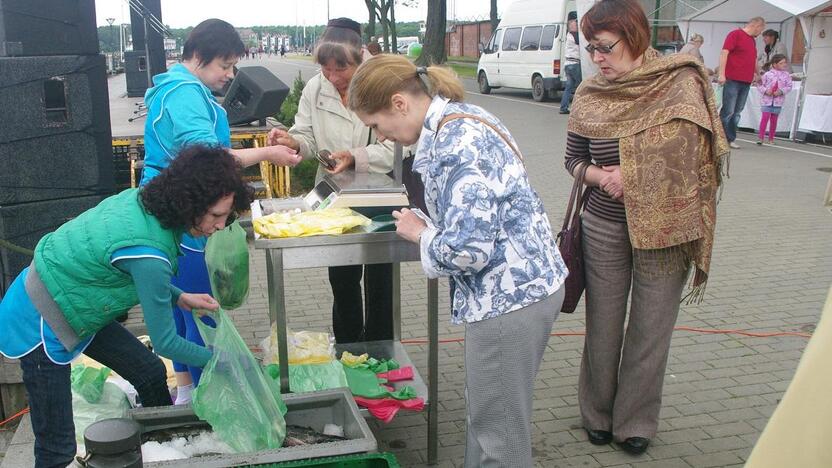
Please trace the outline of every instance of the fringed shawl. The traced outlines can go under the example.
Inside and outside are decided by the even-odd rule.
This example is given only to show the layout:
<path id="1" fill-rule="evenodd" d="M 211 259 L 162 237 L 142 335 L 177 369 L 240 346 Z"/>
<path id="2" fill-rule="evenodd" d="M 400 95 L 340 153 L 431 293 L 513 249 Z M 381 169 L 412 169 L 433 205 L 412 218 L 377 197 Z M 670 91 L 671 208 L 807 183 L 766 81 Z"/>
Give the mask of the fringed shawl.
<path id="1" fill-rule="evenodd" d="M 723 163 L 727 166 L 729 150 L 705 69 L 692 57 L 685 55 L 659 56 L 655 50 L 648 48 L 641 66 L 614 81 L 609 81 L 599 74 L 583 82 L 577 91 L 569 119 L 568 130 L 590 139 L 618 139 L 624 192 L 624 201 L 631 243 L 635 249 L 663 249 L 673 247 L 680 249 L 696 268 L 688 298 L 692 301 L 702 300 L 710 266 L 716 217 L 717 192 L 722 180 Z"/>

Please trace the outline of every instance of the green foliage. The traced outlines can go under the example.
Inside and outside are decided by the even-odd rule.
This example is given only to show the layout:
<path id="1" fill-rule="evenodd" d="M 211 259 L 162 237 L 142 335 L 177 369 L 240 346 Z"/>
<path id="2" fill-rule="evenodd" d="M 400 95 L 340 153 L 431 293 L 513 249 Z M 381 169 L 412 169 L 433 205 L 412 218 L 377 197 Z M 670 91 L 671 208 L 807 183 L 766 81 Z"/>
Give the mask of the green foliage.
<path id="1" fill-rule="evenodd" d="M 294 119 L 297 112 L 300 99 L 305 83 L 303 80 L 300 71 L 293 82 L 291 91 L 284 101 L 279 112 L 274 117 L 289 129 L 294 125 Z M 291 170 L 292 176 L 292 195 L 301 195 L 306 193 L 313 187 L 318 165 L 317 160 L 312 159 L 303 161 Z"/>
<path id="2" fill-rule="evenodd" d="M 275 116 L 276 119 L 288 128 L 293 127 L 295 115 L 297 112 L 300 99 L 305 84 L 299 70 L 298 74 L 293 83 L 291 91 L 284 101 L 279 112 Z"/>
<path id="3" fill-rule="evenodd" d="M 304 195 L 310 191 L 314 186 L 315 178 L 319 164 L 316 159 L 309 159 L 303 161 L 293 168 L 291 170 L 292 179 L 291 186 L 292 195 L 297 196 Z"/>

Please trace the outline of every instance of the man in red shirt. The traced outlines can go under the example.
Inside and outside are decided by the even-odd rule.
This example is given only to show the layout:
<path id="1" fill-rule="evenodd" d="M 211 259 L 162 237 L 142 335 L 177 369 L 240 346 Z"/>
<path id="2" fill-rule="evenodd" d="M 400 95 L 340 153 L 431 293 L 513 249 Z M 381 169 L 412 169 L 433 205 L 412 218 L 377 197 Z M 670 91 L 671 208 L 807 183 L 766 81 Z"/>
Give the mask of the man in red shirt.
<path id="1" fill-rule="evenodd" d="M 767 25 L 762 17 L 753 17 L 743 28 L 739 28 L 729 33 L 724 42 L 721 53 L 718 80 L 723 87 L 722 94 L 722 107 L 720 111 L 720 117 L 731 148 L 741 148 L 738 144 L 734 142 L 741 113 L 745 106 L 749 90 L 755 76 L 757 51 L 755 38 L 760 35 Z"/>

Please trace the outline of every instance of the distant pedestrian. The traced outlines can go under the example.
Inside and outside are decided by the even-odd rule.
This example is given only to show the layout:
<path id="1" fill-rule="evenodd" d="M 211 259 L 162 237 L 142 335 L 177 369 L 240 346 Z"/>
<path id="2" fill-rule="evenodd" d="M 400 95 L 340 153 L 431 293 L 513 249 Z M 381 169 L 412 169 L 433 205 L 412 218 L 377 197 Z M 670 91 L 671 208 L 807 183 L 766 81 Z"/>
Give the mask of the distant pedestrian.
<path id="1" fill-rule="evenodd" d="M 284 57 L 286 52 L 286 48 L 285 45 L 281 45 L 280 50 L 280 55 L 282 59 Z"/>
<path id="2" fill-rule="evenodd" d="M 565 62 L 564 73 L 567 79 L 567 83 L 562 96 L 559 114 L 569 114 L 569 108 L 575 91 L 582 80 L 582 74 L 580 60 L 579 37 L 576 11 L 571 11 L 568 15 L 568 22 L 567 26 L 568 30 L 565 51 Z"/>
<path id="3" fill-rule="evenodd" d="M 730 147 L 736 149 L 741 148 L 735 141 L 741 113 L 745 106 L 751 85 L 755 78 L 757 54 L 755 39 L 764 30 L 766 23 L 762 17 L 753 17 L 743 28 L 739 28 L 729 33 L 724 42 L 720 59 L 718 82 L 723 86 L 720 116 Z"/>
<path id="4" fill-rule="evenodd" d="M 699 34 L 693 34 L 690 38 L 689 42 L 682 47 L 678 53 L 679 54 L 686 54 L 692 56 L 697 59 L 700 63 L 704 65 L 704 58 L 701 53 L 701 47 L 704 42 L 704 38 Z M 714 71 L 706 67 L 705 68 L 709 75 L 714 74 Z"/>
<path id="5" fill-rule="evenodd" d="M 773 144 L 779 115 L 785 100 L 785 96 L 792 88 L 792 80 L 788 70 L 789 64 L 785 55 L 777 54 L 772 57 L 771 61 L 767 65 L 770 69 L 761 78 L 757 85 L 758 91 L 762 94 L 761 101 L 762 118 L 760 123 L 757 144 L 762 146 L 766 127 L 769 126 L 768 138 L 769 144 Z"/>
<path id="6" fill-rule="evenodd" d="M 788 54 L 785 45 L 779 40 L 780 36 L 778 32 L 772 29 L 767 29 L 762 34 L 764 45 L 763 49 L 758 52 L 757 59 L 757 65 L 759 70 L 763 73 L 768 71 L 767 65 L 772 63 L 772 60 L 775 55 L 783 55 L 788 63 Z"/>
<path id="7" fill-rule="evenodd" d="M 704 58 L 701 53 L 700 49 L 704 42 L 704 38 L 699 34 L 693 34 L 687 44 L 686 43 L 678 53 L 681 54 L 686 54 L 690 55 L 694 57 L 702 63 L 704 63 Z"/>

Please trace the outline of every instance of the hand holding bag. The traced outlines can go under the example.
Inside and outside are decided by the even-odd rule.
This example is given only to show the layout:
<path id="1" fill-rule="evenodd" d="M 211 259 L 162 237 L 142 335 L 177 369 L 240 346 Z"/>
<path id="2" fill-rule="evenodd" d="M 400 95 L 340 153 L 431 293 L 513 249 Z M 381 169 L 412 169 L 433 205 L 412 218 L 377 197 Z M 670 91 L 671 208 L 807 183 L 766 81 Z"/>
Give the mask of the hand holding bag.
<path id="1" fill-rule="evenodd" d="M 588 191 L 584 190 L 584 182 L 585 174 L 589 164 L 583 164 L 576 169 L 572 190 L 561 230 L 557 236 L 557 244 L 565 264 L 569 270 L 569 274 L 565 282 L 565 296 L 561 312 L 566 313 L 573 313 L 576 309 L 585 288 L 585 283 L 583 263 L 583 255 L 581 239 L 581 223 L 580 214 L 583 209 Z"/>

